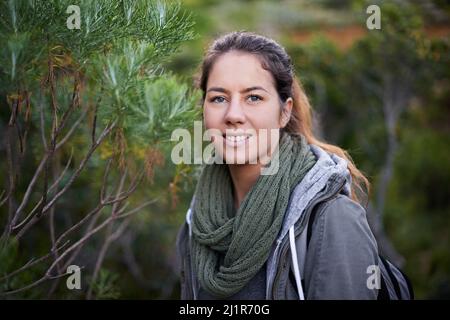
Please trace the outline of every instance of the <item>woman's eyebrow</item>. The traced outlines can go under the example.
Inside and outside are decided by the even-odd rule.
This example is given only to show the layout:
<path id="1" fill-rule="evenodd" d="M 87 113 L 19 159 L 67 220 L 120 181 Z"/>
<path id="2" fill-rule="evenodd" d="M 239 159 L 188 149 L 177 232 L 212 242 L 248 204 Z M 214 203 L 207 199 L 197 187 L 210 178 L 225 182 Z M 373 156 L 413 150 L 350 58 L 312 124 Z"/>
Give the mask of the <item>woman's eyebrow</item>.
<path id="1" fill-rule="evenodd" d="M 246 88 L 240 91 L 240 93 L 244 93 L 249 92 L 255 90 L 262 90 L 268 92 L 267 90 L 260 86 L 251 86 L 253 87 Z M 220 87 L 212 87 L 208 89 L 207 92 L 214 91 L 220 92 L 228 94 L 230 93 L 230 91 L 224 88 Z"/>
<path id="2" fill-rule="evenodd" d="M 248 92 L 255 90 L 262 90 L 268 92 L 267 90 L 260 86 L 252 86 L 254 87 L 250 87 L 245 89 L 239 92 L 243 93 Z"/>
<path id="3" fill-rule="evenodd" d="M 225 93 L 227 93 L 228 95 L 229 91 L 229 90 L 219 87 L 211 87 L 211 88 L 207 90 L 207 92 L 214 91 Z"/>

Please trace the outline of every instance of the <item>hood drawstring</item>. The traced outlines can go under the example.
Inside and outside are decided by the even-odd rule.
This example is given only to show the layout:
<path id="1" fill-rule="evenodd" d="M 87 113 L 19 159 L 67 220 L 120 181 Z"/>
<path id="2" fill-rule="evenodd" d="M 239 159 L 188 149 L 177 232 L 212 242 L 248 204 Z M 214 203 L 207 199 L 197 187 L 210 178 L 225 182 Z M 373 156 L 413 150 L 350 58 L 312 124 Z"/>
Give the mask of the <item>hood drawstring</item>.
<path id="1" fill-rule="evenodd" d="M 290 247 L 292 260 L 293 267 L 295 280 L 296 280 L 297 290 L 299 298 L 299 300 L 305 300 L 304 295 L 304 294 L 301 282 L 301 278 L 299 269 L 295 239 L 294 229 L 294 225 L 290 227 L 289 232 Z"/>

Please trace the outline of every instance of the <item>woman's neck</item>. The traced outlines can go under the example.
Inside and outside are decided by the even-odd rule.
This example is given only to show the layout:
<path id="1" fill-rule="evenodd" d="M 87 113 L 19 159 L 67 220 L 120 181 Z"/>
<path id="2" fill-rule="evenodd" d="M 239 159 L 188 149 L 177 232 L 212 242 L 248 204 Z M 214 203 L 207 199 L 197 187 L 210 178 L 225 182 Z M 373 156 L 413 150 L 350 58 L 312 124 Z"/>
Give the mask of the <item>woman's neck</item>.
<path id="1" fill-rule="evenodd" d="M 261 173 L 261 164 L 247 164 L 245 165 L 228 165 L 234 188 L 234 205 L 237 210 L 245 197 L 257 180 Z"/>

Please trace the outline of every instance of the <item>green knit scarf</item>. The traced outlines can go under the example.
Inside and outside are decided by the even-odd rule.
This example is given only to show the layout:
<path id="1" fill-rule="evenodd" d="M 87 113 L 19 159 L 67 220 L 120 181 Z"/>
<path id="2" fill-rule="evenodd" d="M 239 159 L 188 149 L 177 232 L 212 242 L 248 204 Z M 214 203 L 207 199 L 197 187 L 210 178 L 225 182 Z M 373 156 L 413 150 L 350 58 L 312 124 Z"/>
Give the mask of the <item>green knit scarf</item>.
<path id="1" fill-rule="evenodd" d="M 316 159 L 302 135 L 281 134 L 278 151 L 279 167 L 277 173 L 272 175 L 260 175 L 254 185 L 245 197 L 236 213 L 234 207 L 232 183 L 227 164 L 210 164 L 205 166 L 200 177 L 195 194 L 192 229 L 193 234 L 192 249 L 195 268 L 201 287 L 218 298 L 226 298 L 240 291 L 262 267 L 268 258 L 272 246 L 281 228 L 291 192 L 315 163 Z"/>

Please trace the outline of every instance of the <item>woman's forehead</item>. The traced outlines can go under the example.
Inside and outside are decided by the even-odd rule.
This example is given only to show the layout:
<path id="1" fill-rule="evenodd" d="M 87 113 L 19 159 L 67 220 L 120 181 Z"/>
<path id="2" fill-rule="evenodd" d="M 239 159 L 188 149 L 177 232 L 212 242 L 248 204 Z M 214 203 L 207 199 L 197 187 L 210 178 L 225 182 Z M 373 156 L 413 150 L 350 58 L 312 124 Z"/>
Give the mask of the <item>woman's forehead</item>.
<path id="1" fill-rule="evenodd" d="M 222 87 L 228 90 L 240 90 L 251 87 L 260 86 L 268 90 L 274 90 L 274 82 L 271 73 L 263 68 L 261 61 L 255 54 L 232 51 L 222 55 L 217 59 L 212 67 L 208 78 L 207 89 L 212 86 L 217 87 Z"/>

